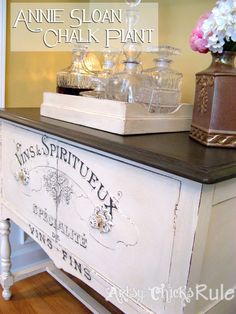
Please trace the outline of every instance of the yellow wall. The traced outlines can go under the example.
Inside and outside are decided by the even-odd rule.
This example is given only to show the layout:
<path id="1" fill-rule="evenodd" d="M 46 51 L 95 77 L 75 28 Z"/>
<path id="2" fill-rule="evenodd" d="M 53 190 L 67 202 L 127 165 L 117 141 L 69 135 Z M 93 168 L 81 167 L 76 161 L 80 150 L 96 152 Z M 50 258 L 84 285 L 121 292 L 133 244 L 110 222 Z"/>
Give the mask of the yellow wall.
<path id="1" fill-rule="evenodd" d="M 10 3 L 17 2 L 78 2 L 78 0 L 46 1 L 18 0 L 8 0 L 7 54 L 6 81 L 6 107 L 37 107 L 41 104 L 43 91 L 55 91 L 56 82 L 55 77 L 57 71 L 69 65 L 71 57 L 70 53 L 58 52 L 33 52 L 10 52 Z M 204 55 L 192 52 L 189 46 L 188 41 L 190 33 L 200 15 L 213 7 L 215 0 L 159 0 L 159 43 L 172 45 L 181 48 L 183 52 L 182 57 L 177 57 L 173 66 L 184 74 L 183 91 L 182 101 L 187 102 L 193 102 L 194 88 L 195 79 L 194 74 L 208 66 L 210 62 L 210 54 Z M 152 62 L 145 57 L 144 62 L 144 66 L 152 66 Z"/>

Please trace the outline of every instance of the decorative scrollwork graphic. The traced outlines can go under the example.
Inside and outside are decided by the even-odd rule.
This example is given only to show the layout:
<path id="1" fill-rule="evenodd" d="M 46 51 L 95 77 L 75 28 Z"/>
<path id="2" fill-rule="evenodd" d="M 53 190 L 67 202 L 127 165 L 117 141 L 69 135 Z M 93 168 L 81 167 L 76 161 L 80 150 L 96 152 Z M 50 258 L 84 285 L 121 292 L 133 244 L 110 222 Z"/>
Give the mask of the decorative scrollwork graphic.
<path id="1" fill-rule="evenodd" d="M 56 203 L 58 205 L 62 202 L 67 203 L 65 204 L 69 205 L 73 191 L 72 187 L 73 186 L 69 185 L 69 181 L 67 177 L 63 173 L 59 173 L 57 170 L 49 170 L 47 174 L 43 176 L 44 184 L 44 186 L 47 192 L 51 195 L 53 199 Z"/>
<path id="2" fill-rule="evenodd" d="M 25 168 L 21 168 L 23 169 L 19 169 L 21 170 L 16 174 L 15 175 L 16 180 L 24 184 L 22 185 L 26 185 L 25 186 L 29 184 L 30 180 L 30 177 L 29 170 Z"/>
<path id="3" fill-rule="evenodd" d="M 99 229 L 101 233 L 107 233 L 111 231 L 113 225 L 112 218 L 112 217 L 108 210 L 102 207 L 96 207 L 94 211 L 94 214 L 90 216 L 89 223 L 91 227 L 95 229 Z"/>
<path id="4" fill-rule="evenodd" d="M 207 111 L 209 99 L 209 88 L 214 86 L 214 77 L 204 75 L 202 76 L 197 77 L 196 82 L 197 86 L 199 86 L 199 91 L 197 97 L 197 107 L 199 112 L 202 113 L 208 112 Z"/>

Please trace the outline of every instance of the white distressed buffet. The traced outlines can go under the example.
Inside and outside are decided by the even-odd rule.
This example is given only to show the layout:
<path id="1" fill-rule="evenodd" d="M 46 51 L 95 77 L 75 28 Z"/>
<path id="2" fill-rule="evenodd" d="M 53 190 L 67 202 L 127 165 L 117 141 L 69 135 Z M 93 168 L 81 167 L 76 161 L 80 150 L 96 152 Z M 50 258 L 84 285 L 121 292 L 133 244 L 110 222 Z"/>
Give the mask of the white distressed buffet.
<path id="1" fill-rule="evenodd" d="M 4 299 L 8 300 L 11 296 L 10 288 L 14 282 L 14 276 L 11 272 L 10 245 L 9 238 L 10 220 L 16 223 L 40 245 L 54 263 L 56 268 L 47 270 L 53 274 L 62 269 L 83 281 L 125 313 L 192 314 L 198 313 L 221 314 L 235 313 L 236 307 L 235 297 L 230 301 L 217 299 L 211 300 L 200 299 L 184 306 L 183 297 L 169 297 L 168 291 L 176 291 L 187 286 L 193 288 L 200 283 L 207 284 L 208 288 L 216 289 L 222 286 L 225 290 L 236 288 L 236 253 L 235 240 L 236 218 L 236 151 L 232 149 L 224 149 L 206 148 L 190 139 L 187 132 L 177 133 L 128 136 L 124 137 L 39 116 L 39 109 L 9 109 L 0 112 L 1 126 L 1 215 L 0 231 L 2 237 L 1 246 L 1 260 L 2 270 L 1 279 Z M 70 289 L 94 313 L 106 313 L 106 309 L 87 295 L 83 298 L 75 287 Z M 165 287 L 163 295 L 157 288 Z"/>

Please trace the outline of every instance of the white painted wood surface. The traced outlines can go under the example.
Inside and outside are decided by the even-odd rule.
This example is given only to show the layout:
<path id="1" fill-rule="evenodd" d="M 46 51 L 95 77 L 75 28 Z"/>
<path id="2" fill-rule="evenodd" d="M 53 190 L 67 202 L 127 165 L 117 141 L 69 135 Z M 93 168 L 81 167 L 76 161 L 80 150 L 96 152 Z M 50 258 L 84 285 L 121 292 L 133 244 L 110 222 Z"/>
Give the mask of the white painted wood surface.
<path id="1" fill-rule="evenodd" d="M 147 106 L 142 104 L 129 104 L 124 102 L 102 99 L 90 98 L 79 96 L 75 96 L 53 93 L 44 93 L 43 100 L 40 111 L 41 115 L 56 119 L 86 126 L 110 132 L 124 135 L 133 134 L 140 134 L 166 132 L 189 131 L 191 122 L 193 106 L 188 104 L 181 104 L 176 111 L 169 114 L 152 113 L 148 112 Z"/>
<path id="2" fill-rule="evenodd" d="M 236 310 L 236 270 L 235 272 L 236 263 L 235 234 L 236 226 L 236 180 L 234 179 L 216 184 L 214 187 L 204 186 L 202 195 L 202 199 L 199 213 L 200 217 L 195 241 L 189 281 L 189 286 L 194 288 L 198 284 L 206 285 L 206 289 L 203 293 L 204 297 L 202 297 L 197 301 L 193 300 L 187 307 L 184 313 L 189 314 L 195 313 L 198 314 L 233 314 Z M 232 300 L 225 300 L 225 294 L 230 290 L 234 291 Z M 209 298 L 209 293 L 212 293 L 213 299 Z M 220 290 L 222 292 L 223 298 L 221 298 Z M 217 292 L 220 295 L 217 297 Z"/>
<path id="3" fill-rule="evenodd" d="M 11 271 L 11 250 L 9 238 L 10 228 L 10 223 L 9 219 L 5 219 L 0 221 L 1 246 L 1 284 L 3 289 L 2 294 L 2 295 L 5 300 L 9 300 L 11 298 L 11 294 L 10 287 L 12 286 L 13 282 L 13 277 Z"/>
<path id="4" fill-rule="evenodd" d="M 224 293 L 228 290 L 232 289 L 236 292 L 236 250 L 235 241 L 236 219 L 236 185 L 235 181 L 231 181 L 233 184 L 235 193 L 233 199 L 231 194 L 228 194 L 229 200 L 226 199 L 212 206 L 212 210 L 208 233 L 206 241 L 206 247 L 200 277 L 200 282 L 207 284 L 209 290 L 211 288 L 215 296 L 217 294 L 214 292 L 222 286 Z M 219 310 L 223 305 L 230 311 L 230 307 L 234 306 L 231 310 L 231 312 L 233 308 L 236 312 L 235 301 L 231 302 L 231 306 L 229 301 L 221 301 L 220 299 L 214 300 L 205 300 L 201 298 L 197 304 L 197 313 L 214 313 L 214 311 L 219 314 Z M 224 190 L 227 185 L 227 181 L 225 184 L 220 184 L 216 190 L 220 194 L 220 190 Z M 215 195 L 214 199 L 216 199 Z"/>
<path id="5" fill-rule="evenodd" d="M 190 274 L 188 280 L 188 288 L 195 290 L 196 284 L 200 283 L 200 278 L 202 266 L 203 261 L 205 253 L 207 236 L 208 234 L 209 224 L 211 216 L 212 202 L 214 195 L 214 190 L 211 186 L 203 186 L 201 196 L 199 210 L 198 227 L 197 225 L 196 231 L 192 257 L 190 268 Z M 193 298 L 190 303 L 186 304 L 186 307 L 184 313 L 189 314 L 197 313 L 197 307 L 196 303 Z"/>
<path id="6" fill-rule="evenodd" d="M 217 303 L 216 305 L 211 307 L 212 308 L 207 311 L 207 314 L 235 314 L 236 308 L 236 298 L 232 299 L 234 300 L 228 301 L 222 300 L 222 301 Z M 201 311 L 200 313 L 202 313 Z"/>
<path id="7" fill-rule="evenodd" d="M 20 127 L 10 122 L 3 122 L 3 140 L 2 161 L 4 165 L 2 171 L 4 179 L 3 187 L 1 219 L 11 219 L 34 239 L 52 259 L 57 268 L 61 268 L 76 276 L 93 288 L 126 313 L 191 314 L 204 313 L 205 309 L 211 310 L 211 314 L 220 313 L 218 309 L 223 307 L 231 310 L 235 303 L 222 302 L 216 303 L 193 302 L 185 310 L 183 301 L 180 297 L 167 300 L 168 293 L 155 299 L 155 289 L 163 286 L 167 288 L 178 289 L 187 285 L 192 286 L 203 280 L 211 286 L 217 286 L 221 280 L 229 287 L 235 286 L 236 279 L 230 275 L 234 270 L 234 259 L 236 254 L 231 250 L 233 244 L 229 238 L 235 227 L 234 216 L 235 200 L 232 195 L 234 180 L 214 186 L 206 186 L 160 171 L 121 159 L 89 148 L 24 127 Z M 86 296 L 78 296 L 80 290 L 62 277 L 53 265 L 54 275 L 66 284 L 76 297 L 84 299 L 85 305 L 88 300 Z M 219 256 L 225 264 L 230 258 L 229 270 L 223 269 L 223 264 L 213 265 Z M 112 214 L 113 225 L 110 224 L 111 218 L 108 214 Z M 226 213 L 225 218 L 222 221 L 222 213 Z M 7 278 L 11 278 L 8 267 Z M 10 251 L 2 246 L 2 251 Z M 98 312 L 97 306 L 90 302 Z M 219 251 L 218 246 L 225 247 Z"/>
<path id="8" fill-rule="evenodd" d="M 235 178 L 230 180 L 218 183 L 215 188 L 213 203 L 213 205 L 216 205 L 222 202 L 235 198 L 236 194 L 236 180 Z"/>

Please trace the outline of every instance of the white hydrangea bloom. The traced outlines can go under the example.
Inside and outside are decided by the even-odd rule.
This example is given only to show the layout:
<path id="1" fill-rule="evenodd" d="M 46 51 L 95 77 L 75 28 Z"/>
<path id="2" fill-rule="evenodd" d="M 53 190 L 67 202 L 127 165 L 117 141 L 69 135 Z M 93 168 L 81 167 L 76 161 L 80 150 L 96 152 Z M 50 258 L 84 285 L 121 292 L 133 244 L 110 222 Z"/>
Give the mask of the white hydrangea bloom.
<path id="1" fill-rule="evenodd" d="M 236 42 L 236 0 L 221 0 L 217 2 L 216 7 L 214 7 L 211 14 L 208 19 L 205 20 L 202 26 L 203 36 L 207 41 L 207 47 L 210 51 L 215 52 L 223 52 L 223 47 L 226 42 L 231 40 Z"/>

